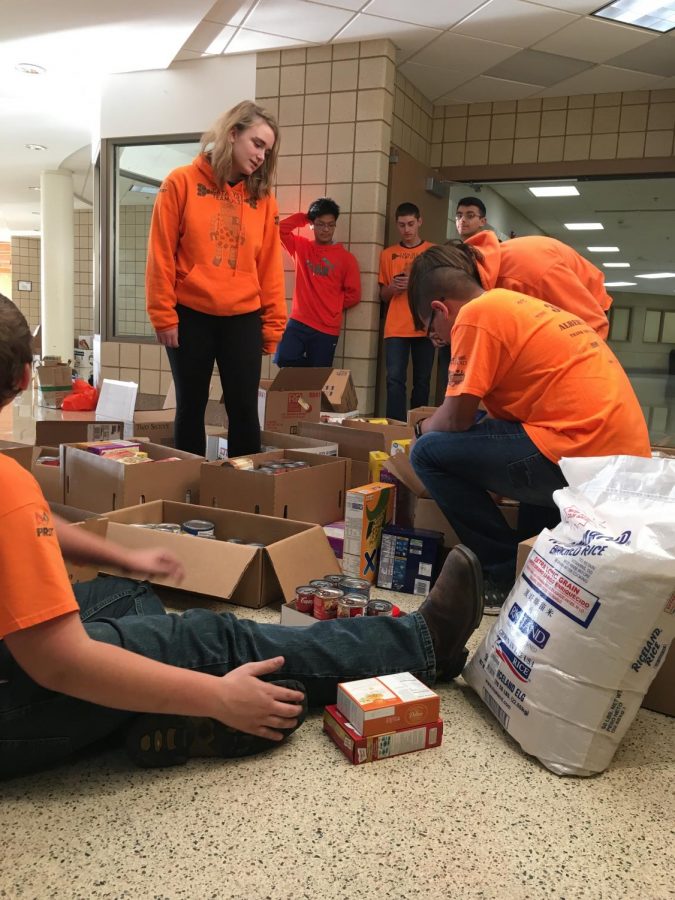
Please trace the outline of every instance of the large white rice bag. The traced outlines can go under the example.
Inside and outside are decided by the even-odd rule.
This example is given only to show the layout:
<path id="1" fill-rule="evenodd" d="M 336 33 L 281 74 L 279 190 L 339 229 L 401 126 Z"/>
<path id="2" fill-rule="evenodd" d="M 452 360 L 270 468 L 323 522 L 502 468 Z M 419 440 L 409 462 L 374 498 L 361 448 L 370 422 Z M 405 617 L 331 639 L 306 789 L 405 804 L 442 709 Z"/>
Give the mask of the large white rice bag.
<path id="1" fill-rule="evenodd" d="M 500 615 L 465 669 L 464 676 L 508 732 L 524 749 L 557 774 L 591 775 L 607 768 L 660 666 L 675 635 L 675 459 L 616 457 L 563 459 L 560 464 L 570 486 L 553 494 L 563 521 L 552 531 L 542 531 Z"/>

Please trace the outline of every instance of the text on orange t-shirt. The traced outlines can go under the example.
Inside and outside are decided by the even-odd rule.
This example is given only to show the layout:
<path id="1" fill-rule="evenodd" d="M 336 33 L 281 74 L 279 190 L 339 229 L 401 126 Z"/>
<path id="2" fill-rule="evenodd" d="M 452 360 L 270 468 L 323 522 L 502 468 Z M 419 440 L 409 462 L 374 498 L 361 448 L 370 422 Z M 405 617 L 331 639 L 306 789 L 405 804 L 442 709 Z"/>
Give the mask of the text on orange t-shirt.
<path id="1" fill-rule="evenodd" d="M 648 432 L 642 412 L 629 380 L 616 357 L 593 329 L 582 320 L 546 302 L 504 289 L 494 289 L 469 302 L 460 310 L 451 334 L 452 356 L 446 396 L 469 394 L 480 397 L 493 417 L 522 423 L 530 439 L 545 456 L 556 463 L 564 456 L 650 455 Z"/>

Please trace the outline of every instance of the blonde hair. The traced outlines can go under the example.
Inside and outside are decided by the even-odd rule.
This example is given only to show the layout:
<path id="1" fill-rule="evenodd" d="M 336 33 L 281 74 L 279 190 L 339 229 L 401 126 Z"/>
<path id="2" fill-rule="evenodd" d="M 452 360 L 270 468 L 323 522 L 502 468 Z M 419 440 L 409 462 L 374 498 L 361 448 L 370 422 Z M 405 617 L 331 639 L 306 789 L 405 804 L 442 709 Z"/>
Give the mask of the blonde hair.
<path id="1" fill-rule="evenodd" d="M 266 154 L 265 160 L 261 167 L 244 179 L 250 198 L 259 199 L 270 195 L 275 174 L 280 140 L 278 123 L 272 115 L 252 101 L 247 100 L 241 102 L 223 114 L 208 131 L 201 136 L 201 152 L 209 157 L 218 186 L 222 188 L 228 180 L 232 166 L 232 144 L 229 138 L 232 131 L 243 132 L 260 121 L 265 122 L 273 131 L 275 138 L 274 145 Z"/>

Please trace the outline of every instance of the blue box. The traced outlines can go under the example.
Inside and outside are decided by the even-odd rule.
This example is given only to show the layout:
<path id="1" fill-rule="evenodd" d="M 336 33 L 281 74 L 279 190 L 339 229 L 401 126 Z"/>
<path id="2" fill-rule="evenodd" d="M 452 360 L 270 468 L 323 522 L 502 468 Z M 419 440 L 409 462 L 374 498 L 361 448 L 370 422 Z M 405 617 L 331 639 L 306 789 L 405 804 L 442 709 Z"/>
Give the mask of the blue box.
<path id="1" fill-rule="evenodd" d="M 377 583 L 377 587 L 423 596 L 427 595 L 436 577 L 440 548 L 443 544 L 443 536 L 440 532 L 396 526 L 386 526 L 383 530 Z"/>

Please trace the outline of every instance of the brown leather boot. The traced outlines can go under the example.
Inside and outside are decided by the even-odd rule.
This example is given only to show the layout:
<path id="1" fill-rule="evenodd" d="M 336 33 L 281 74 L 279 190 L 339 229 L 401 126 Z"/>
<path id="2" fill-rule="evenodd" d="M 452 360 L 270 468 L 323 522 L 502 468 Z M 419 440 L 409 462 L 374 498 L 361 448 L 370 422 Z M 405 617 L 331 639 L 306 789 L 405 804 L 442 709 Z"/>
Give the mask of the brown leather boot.
<path id="1" fill-rule="evenodd" d="M 418 610 L 424 619 L 431 634 L 436 660 L 438 674 L 451 678 L 461 673 L 467 657 L 465 646 L 467 640 L 480 623 L 483 613 L 484 592 L 481 566 L 475 554 L 461 543 L 452 549 L 431 591 Z"/>

